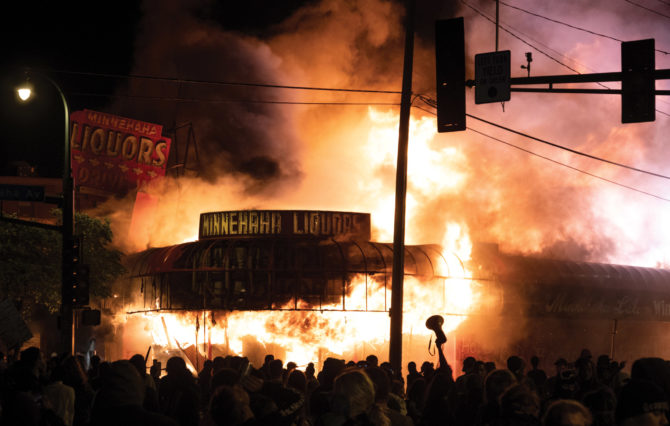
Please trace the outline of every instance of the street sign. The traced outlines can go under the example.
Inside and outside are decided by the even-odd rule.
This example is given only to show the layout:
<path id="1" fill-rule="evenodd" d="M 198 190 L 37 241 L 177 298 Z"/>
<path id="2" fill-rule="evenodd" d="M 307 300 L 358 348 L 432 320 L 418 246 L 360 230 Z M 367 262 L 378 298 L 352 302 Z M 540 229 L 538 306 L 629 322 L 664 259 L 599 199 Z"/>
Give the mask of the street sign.
<path id="1" fill-rule="evenodd" d="M 18 185 L 0 184 L 0 200 L 23 201 L 45 201 L 45 191 L 43 186 L 34 186 Z"/>
<path id="2" fill-rule="evenodd" d="M 510 50 L 504 51 L 492 52 L 475 55 L 475 103 L 477 104 L 510 101 Z"/>

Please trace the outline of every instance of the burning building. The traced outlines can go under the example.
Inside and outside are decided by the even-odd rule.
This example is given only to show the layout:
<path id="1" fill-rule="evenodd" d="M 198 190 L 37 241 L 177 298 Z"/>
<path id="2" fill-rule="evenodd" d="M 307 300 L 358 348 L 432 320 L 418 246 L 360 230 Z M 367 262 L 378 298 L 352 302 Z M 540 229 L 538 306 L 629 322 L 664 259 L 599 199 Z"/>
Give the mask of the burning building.
<path id="1" fill-rule="evenodd" d="M 253 358 L 254 346 L 263 346 L 262 351 L 278 351 L 288 359 L 302 363 L 321 360 L 330 355 L 364 358 L 370 352 L 386 352 L 393 244 L 370 241 L 370 214 L 349 212 L 272 210 L 268 211 L 232 211 L 201 214 L 198 241 L 144 251 L 129 257 L 131 288 L 143 295 L 131 312 L 137 318 L 158 320 L 158 327 L 150 330 L 152 344 L 158 343 L 158 351 L 171 347 L 188 356 L 195 367 L 204 358 L 229 353 L 244 354 Z M 450 291 L 471 291 L 465 276 L 465 265 L 454 255 L 446 255 L 438 245 L 406 246 L 406 275 L 408 279 L 426 284 L 416 287 L 425 291 L 412 298 L 417 305 L 412 308 L 420 324 L 437 307 L 443 312 L 454 311 L 436 300 L 446 302 Z M 175 321 L 191 331 L 177 331 L 181 326 L 171 326 L 165 321 Z M 430 331 L 424 328 L 413 331 L 420 336 L 428 336 Z M 456 316 L 447 325 L 463 320 Z"/>
<path id="2" fill-rule="evenodd" d="M 124 357 L 151 347 L 154 359 L 161 360 L 177 354 L 188 359 L 195 370 L 205 359 L 228 354 L 246 355 L 257 364 L 267 352 L 300 365 L 322 361 L 329 356 L 358 360 L 373 352 L 383 360 L 387 355 L 391 285 L 392 244 L 370 241 L 370 214 L 332 211 L 244 210 L 201 213 L 198 241 L 151 249 L 129 256 L 128 298 L 134 302 L 126 303 L 121 337 Z M 544 358 L 576 356 L 583 347 L 627 359 L 670 353 L 670 348 L 659 337 L 668 331 L 665 321 L 670 320 L 670 270 L 546 259 L 500 253 L 495 245 L 476 245 L 472 261 L 465 261 L 436 244 L 405 246 L 405 306 L 403 334 L 404 360 L 436 360 L 426 349 L 432 334 L 423 324 L 430 315 L 439 314 L 446 318 L 444 329 L 449 339 L 445 351 L 449 362 L 457 364 L 468 355 L 502 362 L 513 353 Z"/>

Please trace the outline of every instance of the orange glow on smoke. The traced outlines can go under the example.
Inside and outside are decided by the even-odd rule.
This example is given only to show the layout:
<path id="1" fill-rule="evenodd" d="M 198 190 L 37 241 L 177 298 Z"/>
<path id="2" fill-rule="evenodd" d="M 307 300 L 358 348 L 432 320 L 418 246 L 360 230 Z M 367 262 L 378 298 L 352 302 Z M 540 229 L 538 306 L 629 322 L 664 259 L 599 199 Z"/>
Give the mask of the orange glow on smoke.
<path id="1" fill-rule="evenodd" d="M 218 354 L 249 355 L 250 347 L 260 348 L 260 352 L 273 353 L 280 347 L 285 353 L 275 355 L 299 365 L 322 361 L 329 355 L 349 359 L 360 359 L 371 353 L 376 353 L 382 361 L 387 355 L 390 324 L 388 312 L 391 299 L 390 276 L 386 284 L 360 275 L 352 278 L 343 303 L 323 307 L 322 311 L 295 311 L 292 304 L 281 311 L 187 312 L 151 312 L 132 315 L 134 321 L 142 318 L 156 357 L 186 354 L 193 364 Z M 454 331 L 477 303 L 480 297 L 464 265 L 470 258 L 471 243 L 465 223 L 448 222 L 435 224 L 431 241 L 417 241 L 421 234 L 415 230 L 420 226 L 406 226 L 406 244 L 439 243 L 444 249 L 443 255 L 450 274 L 449 279 L 435 279 L 423 282 L 412 276 L 405 276 L 403 333 L 405 339 L 421 348 L 423 352 L 433 332 L 425 327 L 425 319 L 436 314 L 444 315 L 444 333 Z M 378 170 L 395 170 L 397 150 L 397 112 L 369 108 L 367 142 L 359 144 L 357 157 L 361 164 L 356 166 L 371 174 L 360 178 L 358 191 L 373 195 L 365 198 L 364 205 L 343 205 L 346 210 L 371 212 L 376 241 L 390 241 L 393 237 L 395 187 L 372 172 Z M 463 169 L 464 155 L 452 147 L 434 145 L 434 118 L 411 119 L 408 171 L 407 224 L 414 223 L 423 200 L 446 193 L 457 193 L 463 189 L 467 177 Z M 205 212 L 223 208 L 211 206 L 211 192 L 202 187 L 202 191 L 180 191 L 181 205 Z M 198 228 L 175 230 L 166 227 L 164 232 L 170 232 L 184 240 L 197 233 Z M 180 222 L 181 227 L 198 227 L 196 220 Z M 153 238 L 163 241 L 170 237 L 152 233 Z M 259 205 L 255 200 L 245 200 L 248 204 Z M 299 307 L 307 307 L 305 302 L 298 301 Z"/>

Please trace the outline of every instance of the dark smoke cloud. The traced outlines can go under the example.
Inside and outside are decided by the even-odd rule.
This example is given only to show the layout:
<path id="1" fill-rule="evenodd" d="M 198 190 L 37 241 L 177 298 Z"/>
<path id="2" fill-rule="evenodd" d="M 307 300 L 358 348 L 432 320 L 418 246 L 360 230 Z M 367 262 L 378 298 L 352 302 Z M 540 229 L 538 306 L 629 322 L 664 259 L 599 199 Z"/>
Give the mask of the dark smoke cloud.
<path id="1" fill-rule="evenodd" d="M 143 101 L 134 97 L 115 106 L 127 115 L 153 122 L 163 123 L 166 128 L 192 123 L 199 156 L 201 176 L 209 180 L 228 174 L 244 174 L 252 180 L 251 188 L 256 190 L 273 181 L 291 180 L 301 176 L 296 157 L 299 138 L 294 129 L 294 115 L 291 110 L 275 104 L 258 102 L 291 101 L 291 92 L 248 87 L 141 80 L 131 80 L 125 92 L 131 96 L 155 96 L 167 98 L 163 101 Z M 199 8 L 207 7 L 209 3 L 146 1 L 135 54 L 134 73 L 186 80 L 279 83 L 286 80 L 279 69 L 281 60 L 273 54 L 263 41 L 224 29 L 215 22 L 197 19 Z M 178 141 L 183 159 L 186 140 L 182 133 L 182 140 Z"/>

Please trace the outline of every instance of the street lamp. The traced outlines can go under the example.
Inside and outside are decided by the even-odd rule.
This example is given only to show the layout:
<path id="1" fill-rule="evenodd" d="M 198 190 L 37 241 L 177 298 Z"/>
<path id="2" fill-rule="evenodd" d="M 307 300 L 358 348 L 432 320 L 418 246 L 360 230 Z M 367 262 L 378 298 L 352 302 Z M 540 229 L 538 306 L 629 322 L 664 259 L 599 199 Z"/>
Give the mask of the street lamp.
<path id="1" fill-rule="evenodd" d="M 75 227 L 74 216 L 74 188 L 71 170 L 70 138 L 69 107 L 65 96 L 59 85 L 55 81 L 45 74 L 32 72 L 26 72 L 26 81 L 16 89 L 18 98 L 24 102 L 29 101 L 34 95 L 33 87 L 30 81 L 30 76 L 36 76 L 49 82 L 57 91 L 61 99 L 64 113 L 64 153 L 62 183 L 63 196 L 62 215 L 62 246 L 61 267 L 62 271 L 61 294 L 61 316 L 60 320 L 61 334 L 61 351 L 74 354 L 74 313 L 72 296 L 70 290 L 72 275 L 76 271 L 72 271 L 72 259 L 67 255 L 72 251 L 72 247 Z"/>

